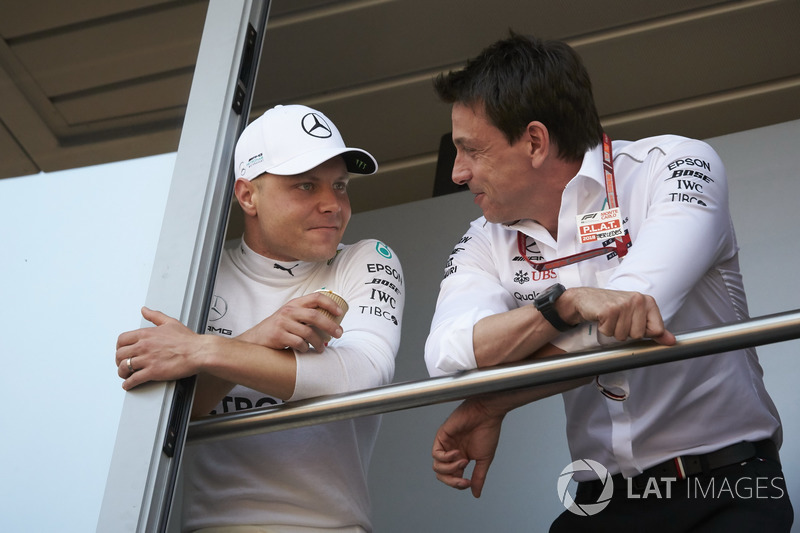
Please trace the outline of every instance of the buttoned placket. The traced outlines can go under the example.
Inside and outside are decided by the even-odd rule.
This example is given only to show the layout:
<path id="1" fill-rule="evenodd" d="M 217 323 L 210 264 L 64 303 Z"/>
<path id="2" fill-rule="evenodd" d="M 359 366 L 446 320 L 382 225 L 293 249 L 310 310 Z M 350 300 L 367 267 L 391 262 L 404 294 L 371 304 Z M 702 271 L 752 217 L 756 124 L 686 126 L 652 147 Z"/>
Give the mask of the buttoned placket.
<path id="1" fill-rule="evenodd" d="M 580 174 L 568 183 L 562 195 L 556 257 L 562 257 L 580 252 L 585 249 L 579 245 L 576 216 L 581 214 L 600 211 L 605 207 L 606 193 L 601 181 Z M 610 448 L 623 474 L 627 476 L 636 475 L 639 471 L 638 463 L 634 460 L 632 441 L 633 434 L 632 419 L 625 401 L 617 401 L 604 396 L 598 389 L 597 393 L 601 398 L 611 422 L 610 439 Z M 598 287 L 602 284 L 597 275 L 618 265 L 616 261 L 608 264 L 601 257 L 559 269 L 559 277 L 566 286 L 579 287 L 583 286 Z M 629 390 L 627 373 L 623 371 L 607 376 L 625 391 Z M 598 176 L 603 171 L 599 159 L 597 167 Z M 597 265 L 606 265 L 601 270 Z"/>

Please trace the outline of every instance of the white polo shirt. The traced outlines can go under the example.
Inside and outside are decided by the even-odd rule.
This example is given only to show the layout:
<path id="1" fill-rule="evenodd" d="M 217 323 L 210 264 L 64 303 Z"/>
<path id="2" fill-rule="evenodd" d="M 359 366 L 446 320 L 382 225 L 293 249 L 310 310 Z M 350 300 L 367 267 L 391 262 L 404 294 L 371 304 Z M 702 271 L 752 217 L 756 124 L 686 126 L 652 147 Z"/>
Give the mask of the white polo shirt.
<path id="1" fill-rule="evenodd" d="M 531 261 L 552 260 L 597 247 L 599 243 L 579 244 L 576 215 L 603 210 L 606 197 L 603 174 L 601 145 L 586 153 L 579 173 L 568 183 L 562 196 L 557 242 L 540 224 L 526 219 L 511 226 L 489 223 L 483 217 L 475 220 L 449 257 L 424 355 L 432 377 L 477 367 L 472 345 L 472 328 L 481 318 L 531 304 L 537 294 L 558 281 L 568 288 L 581 286 L 641 292 L 655 297 L 668 328 L 674 333 L 748 318 L 747 305 L 738 263 L 738 248 L 729 212 L 727 180 L 721 160 L 707 143 L 677 136 L 661 136 L 633 142 L 613 141 L 614 170 L 623 226 L 631 235 L 632 247 L 621 261 L 614 252 L 548 272 L 535 272 L 517 252 L 517 230 L 527 235 L 527 254 Z M 634 476 L 648 467 L 678 455 L 705 453 L 742 440 L 754 441 L 770 438 L 781 444 L 780 416 L 763 385 L 762 371 L 753 348 L 599 376 L 600 382 L 610 390 L 629 394 L 626 401 L 614 401 L 603 395 L 593 383 L 563 394 L 567 417 L 567 435 L 573 459 L 594 459 L 613 473 Z M 553 343 L 569 352 L 603 344 L 594 324 L 586 324 L 558 337 Z"/>

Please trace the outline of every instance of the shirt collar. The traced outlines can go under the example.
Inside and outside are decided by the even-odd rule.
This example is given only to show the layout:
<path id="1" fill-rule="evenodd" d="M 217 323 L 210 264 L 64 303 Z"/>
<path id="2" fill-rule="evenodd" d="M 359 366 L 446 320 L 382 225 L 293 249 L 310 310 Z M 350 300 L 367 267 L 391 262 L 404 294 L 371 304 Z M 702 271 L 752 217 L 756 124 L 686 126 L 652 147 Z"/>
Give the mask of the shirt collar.
<path id="1" fill-rule="evenodd" d="M 240 239 L 235 254 L 241 266 L 255 276 L 261 278 L 284 279 L 288 281 L 295 280 L 303 277 L 309 273 L 317 263 L 298 261 L 276 261 L 261 255 L 254 251 L 245 243 L 244 239 Z"/>
<path id="2" fill-rule="evenodd" d="M 585 180 L 589 180 L 598 183 L 601 187 L 605 188 L 605 183 L 603 167 L 603 145 L 601 143 L 596 146 L 585 153 L 583 159 L 581 167 L 575 177 L 567 184 L 567 188 L 573 184 Z"/>
<path id="3" fill-rule="evenodd" d="M 603 149 L 602 142 L 585 153 L 578 173 L 569 181 L 565 187 L 565 192 L 572 187 L 576 187 L 588 180 L 595 183 L 604 191 L 605 185 L 603 166 Z M 533 236 L 541 226 L 537 223 L 527 219 L 525 220 L 520 220 L 506 226 L 513 230 L 519 230 L 529 235 Z M 538 238 L 543 238 L 540 234 Z"/>

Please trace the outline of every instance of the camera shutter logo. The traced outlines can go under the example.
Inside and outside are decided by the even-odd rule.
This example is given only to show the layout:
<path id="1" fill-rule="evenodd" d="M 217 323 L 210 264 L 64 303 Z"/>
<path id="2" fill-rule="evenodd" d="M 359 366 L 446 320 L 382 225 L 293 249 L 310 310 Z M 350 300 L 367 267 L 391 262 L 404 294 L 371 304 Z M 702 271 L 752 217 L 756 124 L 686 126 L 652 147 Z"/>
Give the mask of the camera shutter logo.
<path id="1" fill-rule="evenodd" d="M 557 488 L 560 500 L 567 510 L 577 515 L 584 516 L 591 516 L 596 514 L 603 510 L 610 502 L 613 492 L 613 480 L 605 467 L 598 462 L 588 459 L 582 459 L 573 462 L 562 471 L 558 479 Z M 573 473 L 580 471 L 593 471 L 604 485 L 597 503 L 588 503 L 580 504 L 576 503 L 567 489 Z"/>

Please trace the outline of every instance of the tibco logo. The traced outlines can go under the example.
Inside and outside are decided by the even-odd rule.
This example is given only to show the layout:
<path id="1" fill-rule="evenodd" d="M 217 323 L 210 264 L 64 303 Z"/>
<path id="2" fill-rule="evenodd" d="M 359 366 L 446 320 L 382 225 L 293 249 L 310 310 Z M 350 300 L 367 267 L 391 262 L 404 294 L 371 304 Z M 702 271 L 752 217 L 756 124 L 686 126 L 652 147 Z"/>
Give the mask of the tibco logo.
<path id="1" fill-rule="evenodd" d="M 605 467 L 598 462 L 588 459 L 580 459 L 569 464 L 561 473 L 558 480 L 557 488 L 560 500 L 567 510 L 579 516 L 591 516 L 596 514 L 603 510 L 610 502 L 613 492 L 613 480 Z M 593 471 L 602 483 L 603 488 L 597 502 L 580 504 L 576 503 L 567 489 L 573 473 L 580 471 Z"/>

